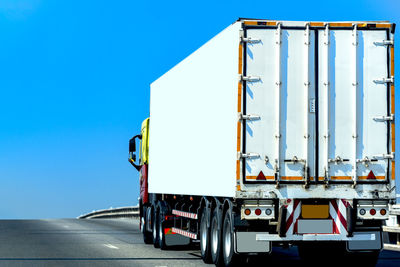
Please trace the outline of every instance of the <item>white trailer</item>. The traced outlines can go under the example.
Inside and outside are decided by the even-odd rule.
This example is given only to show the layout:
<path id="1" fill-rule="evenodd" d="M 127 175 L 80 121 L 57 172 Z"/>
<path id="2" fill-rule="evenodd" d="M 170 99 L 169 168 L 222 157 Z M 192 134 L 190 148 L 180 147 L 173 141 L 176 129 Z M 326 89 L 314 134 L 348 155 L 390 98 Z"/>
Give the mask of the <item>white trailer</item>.
<path id="1" fill-rule="evenodd" d="M 395 200 L 394 84 L 394 24 L 387 22 L 301 22 L 239 19 L 157 80 L 151 84 L 150 109 L 150 122 L 147 126 L 144 145 L 148 144 L 148 160 L 140 160 L 139 165 L 146 165 L 141 177 L 143 192 L 141 197 L 143 232 L 148 235 L 153 232 L 154 242 L 162 246 L 167 233 L 177 233 L 200 241 L 204 261 L 230 265 L 236 257 L 250 253 L 269 253 L 274 245 L 291 243 L 298 244 L 302 256 L 306 258 L 310 250 L 308 245 L 318 241 L 330 246 L 345 245 L 352 256 L 362 252 L 376 260 L 381 244 L 382 221 L 388 219 L 388 205 Z"/>

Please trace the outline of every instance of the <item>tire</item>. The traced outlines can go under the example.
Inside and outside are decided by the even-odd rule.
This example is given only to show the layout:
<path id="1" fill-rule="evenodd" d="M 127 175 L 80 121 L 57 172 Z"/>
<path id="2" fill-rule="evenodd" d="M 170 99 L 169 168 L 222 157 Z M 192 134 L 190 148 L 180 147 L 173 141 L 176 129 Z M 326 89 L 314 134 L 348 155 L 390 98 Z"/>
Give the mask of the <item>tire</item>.
<path id="1" fill-rule="evenodd" d="M 164 212 L 162 212 L 162 208 L 160 205 L 158 209 L 159 210 L 158 217 L 157 225 L 158 225 L 157 229 L 158 233 L 158 245 L 161 250 L 163 250 L 167 249 L 167 246 L 165 240 L 164 227 L 163 218 Z"/>
<path id="2" fill-rule="evenodd" d="M 211 253 L 210 246 L 210 230 L 207 224 L 209 217 L 209 212 L 207 212 L 206 208 L 204 208 L 202 214 L 200 224 L 200 245 L 201 255 L 204 263 L 212 263 Z"/>
<path id="3" fill-rule="evenodd" d="M 142 233 L 143 237 L 143 240 L 145 244 L 152 244 L 152 234 L 146 230 L 147 226 L 147 222 L 148 224 L 146 217 L 147 219 L 146 213 L 147 215 L 147 208 L 145 207 L 143 207 L 143 217 L 140 218 L 140 229 Z"/>
<path id="4" fill-rule="evenodd" d="M 231 210 L 227 210 L 224 217 L 222 231 L 222 252 L 223 262 L 226 267 L 236 266 L 238 265 L 239 255 L 234 253 L 234 234 L 232 230 L 233 228 L 233 223 L 231 218 L 232 216 L 232 212 Z"/>
<path id="5" fill-rule="evenodd" d="M 222 247 L 221 243 L 222 239 L 222 225 L 221 220 L 222 222 L 221 214 L 217 211 L 218 207 L 216 207 L 213 212 L 211 219 L 210 240 L 211 245 L 210 246 L 212 262 L 217 266 L 223 266 Z"/>
<path id="6" fill-rule="evenodd" d="M 155 248 L 159 248 L 159 243 L 158 226 L 158 213 L 156 209 L 156 208 L 153 207 L 152 212 L 152 234 L 153 244 Z"/>

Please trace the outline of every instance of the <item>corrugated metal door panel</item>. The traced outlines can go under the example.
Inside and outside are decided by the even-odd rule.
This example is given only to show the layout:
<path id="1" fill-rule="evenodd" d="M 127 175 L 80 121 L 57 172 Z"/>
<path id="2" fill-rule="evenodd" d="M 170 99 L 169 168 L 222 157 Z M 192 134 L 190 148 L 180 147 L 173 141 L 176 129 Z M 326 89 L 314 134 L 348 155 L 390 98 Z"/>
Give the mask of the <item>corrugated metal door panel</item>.
<path id="1" fill-rule="evenodd" d="M 372 171 L 377 180 L 384 180 L 387 167 L 387 159 L 378 159 L 377 154 L 387 154 L 387 123 L 373 118 L 387 116 L 388 110 L 387 85 L 374 82 L 374 80 L 388 77 L 387 66 L 387 48 L 374 43 L 387 39 L 386 31 L 326 30 L 319 32 L 319 39 L 323 40 L 319 44 L 319 145 L 319 176 L 334 181 L 343 181 L 366 180 L 368 175 Z"/>
<path id="2" fill-rule="evenodd" d="M 307 173 L 314 173 L 315 114 L 312 107 L 315 97 L 314 93 L 315 89 L 314 50 L 315 43 L 314 32 L 307 29 L 278 29 L 248 29 L 246 33 L 248 38 L 260 41 L 252 44 L 248 43 L 246 49 L 246 63 L 245 76 L 252 79 L 246 82 L 245 107 L 244 113 L 260 119 L 246 120 L 245 147 L 245 153 L 253 156 L 245 158 L 245 167 L 246 181 L 270 180 L 291 181 L 303 181 Z"/>

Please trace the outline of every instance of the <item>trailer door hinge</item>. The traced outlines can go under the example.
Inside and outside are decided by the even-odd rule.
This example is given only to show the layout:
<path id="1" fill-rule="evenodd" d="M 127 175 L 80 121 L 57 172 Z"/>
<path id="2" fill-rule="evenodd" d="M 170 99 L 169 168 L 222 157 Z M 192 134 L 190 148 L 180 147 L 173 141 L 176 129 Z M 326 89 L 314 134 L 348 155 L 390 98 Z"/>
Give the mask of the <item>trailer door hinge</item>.
<path id="1" fill-rule="evenodd" d="M 258 120 L 262 118 L 258 115 L 250 114 L 243 115 L 242 113 L 239 113 L 238 116 L 239 121 L 247 120 L 249 121 Z"/>
<path id="2" fill-rule="evenodd" d="M 375 45 L 380 46 L 393 46 L 394 44 L 394 40 L 392 39 L 388 40 L 384 40 L 376 42 L 374 42 Z"/>
<path id="3" fill-rule="evenodd" d="M 256 76 L 246 76 L 240 75 L 239 77 L 240 81 L 255 82 L 260 81 L 261 79 L 260 77 Z"/>
<path id="4" fill-rule="evenodd" d="M 394 77 L 392 76 L 389 78 L 385 78 L 373 80 L 375 84 L 376 83 L 379 84 L 390 83 L 394 83 Z"/>
<path id="5" fill-rule="evenodd" d="M 250 37 L 248 37 L 246 38 L 242 36 L 241 38 L 241 42 L 246 43 L 254 44 L 255 43 L 261 43 L 261 39 L 253 39 Z"/>
<path id="6" fill-rule="evenodd" d="M 394 114 L 389 115 L 391 116 L 378 116 L 373 118 L 373 120 L 378 121 L 385 121 L 394 122 Z"/>
<path id="7" fill-rule="evenodd" d="M 249 158 L 247 159 L 255 158 L 259 158 L 260 156 L 260 154 L 256 153 L 244 153 L 238 152 L 238 160 L 243 159 Z"/>

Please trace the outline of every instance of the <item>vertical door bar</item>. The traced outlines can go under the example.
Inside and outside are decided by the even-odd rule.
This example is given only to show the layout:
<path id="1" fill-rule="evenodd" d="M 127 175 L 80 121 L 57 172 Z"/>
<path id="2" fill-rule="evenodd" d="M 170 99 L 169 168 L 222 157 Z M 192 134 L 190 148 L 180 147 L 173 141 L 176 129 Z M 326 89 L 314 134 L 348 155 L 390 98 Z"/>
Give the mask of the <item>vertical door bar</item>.
<path id="1" fill-rule="evenodd" d="M 276 131 L 275 135 L 276 139 L 276 151 L 275 168 L 274 166 L 275 172 L 275 176 L 276 186 L 279 187 L 280 177 L 279 171 L 280 167 L 280 138 L 281 140 L 280 125 L 281 122 L 280 117 L 281 117 L 280 112 L 281 99 L 280 95 L 282 81 L 281 83 L 281 45 L 282 41 L 281 38 L 282 32 L 281 27 L 281 23 L 278 23 L 277 28 L 275 35 L 276 45 L 276 117 L 277 115 L 276 122 Z"/>
<path id="2" fill-rule="evenodd" d="M 325 127 L 324 131 L 325 145 L 325 156 L 324 177 L 324 181 L 327 186 L 329 182 L 328 178 L 329 176 L 329 140 L 330 136 L 329 129 L 329 121 L 330 115 L 329 117 L 330 108 L 329 104 L 330 98 L 329 99 L 330 94 L 329 69 L 329 55 L 330 37 L 329 24 L 327 23 L 325 27 L 324 36 L 324 49 L 325 67 L 323 77 L 324 90 L 326 95 L 325 112 Z"/>
<path id="3" fill-rule="evenodd" d="M 354 102 L 353 109 L 354 120 L 353 125 L 353 141 L 354 139 L 353 146 L 354 151 L 353 160 L 353 186 L 354 188 L 357 182 L 357 137 L 358 139 L 357 132 L 357 99 L 358 83 L 358 79 L 357 75 L 358 69 L 357 70 L 358 65 L 357 58 L 358 58 L 357 51 L 358 43 L 358 39 L 357 24 L 354 24 L 353 33 L 352 32 L 353 42 L 352 41 L 353 49 L 353 61 L 354 59 L 353 69 L 354 73 L 353 74 L 353 82 L 352 82 Z"/>
<path id="4" fill-rule="evenodd" d="M 309 131 L 309 88 L 310 84 L 309 75 L 309 70 L 310 38 L 310 34 L 309 25 L 307 22 L 304 37 L 304 45 L 305 43 L 304 50 L 304 58 L 305 56 L 304 65 L 304 90 L 305 112 L 305 131 L 304 135 L 305 141 L 305 155 L 304 172 L 304 176 L 306 184 L 306 188 L 307 187 L 309 182 L 308 171 L 308 145 L 310 136 Z"/>

